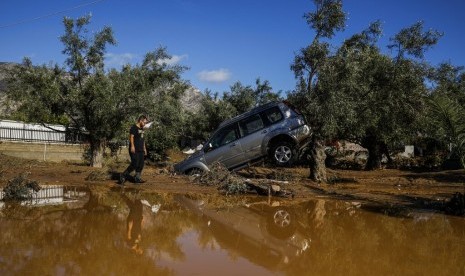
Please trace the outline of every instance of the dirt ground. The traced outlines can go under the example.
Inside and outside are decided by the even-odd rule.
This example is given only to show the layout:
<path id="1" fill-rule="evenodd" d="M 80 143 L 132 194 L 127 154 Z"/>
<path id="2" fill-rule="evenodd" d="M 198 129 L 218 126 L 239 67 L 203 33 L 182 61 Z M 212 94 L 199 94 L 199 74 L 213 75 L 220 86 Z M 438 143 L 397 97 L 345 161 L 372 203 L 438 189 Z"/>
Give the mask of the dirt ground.
<path id="1" fill-rule="evenodd" d="M 328 169 L 328 174 L 331 184 L 316 183 L 306 178 L 309 174 L 308 168 L 303 167 L 289 168 L 270 168 L 262 166 L 257 166 L 238 171 L 238 175 L 253 182 L 258 182 L 276 184 L 283 190 L 289 191 L 292 196 L 288 197 L 295 201 L 312 197 L 324 197 L 363 201 L 401 207 L 421 209 L 440 210 L 456 193 L 465 194 L 465 170 L 460 170 L 433 172 L 416 172 L 387 169 L 374 171 L 335 170 Z M 23 173 L 28 173 L 28 179 L 37 181 L 42 185 L 97 186 L 112 188 L 117 186 L 117 173 L 123 171 L 127 164 L 123 162 L 113 164 L 102 169 L 92 168 L 83 164 L 66 162 L 54 163 L 29 160 L 15 158 L 0 154 L 0 187 L 6 186 L 9 180 Z M 203 186 L 196 184 L 192 177 L 170 173 L 169 166 L 154 165 L 147 164 L 142 174 L 147 183 L 139 185 L 128 182 L 124 185 L 147 191 L 166 193 L 186 193 L 219 194 L 217 187 L 213 186 Z M 172 158 L 171 162 L 176 162 L 181 156 Z"/>

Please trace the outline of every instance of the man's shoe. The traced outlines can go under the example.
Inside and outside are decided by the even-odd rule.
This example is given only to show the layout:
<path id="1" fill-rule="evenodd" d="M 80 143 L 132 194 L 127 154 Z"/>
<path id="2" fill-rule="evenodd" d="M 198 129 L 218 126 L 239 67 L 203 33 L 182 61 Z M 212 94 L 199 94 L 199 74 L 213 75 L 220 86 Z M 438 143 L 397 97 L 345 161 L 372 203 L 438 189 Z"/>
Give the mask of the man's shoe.
<path id="1" fill-rule="evenodd" d="M 145 183 L 147 181 L 140 179 L 142 178 L 135 178 L 135 179 L 134 183 L 139 184 Z"/>
<path id="2" fill-rule="evenodd" d="M 119 179 L 118 184 L 123 185 L 124 185 L 124 184 L 126 180 L 126 176 L 125 178 L 124 174 L 120 174 L 120 175 Z"/>

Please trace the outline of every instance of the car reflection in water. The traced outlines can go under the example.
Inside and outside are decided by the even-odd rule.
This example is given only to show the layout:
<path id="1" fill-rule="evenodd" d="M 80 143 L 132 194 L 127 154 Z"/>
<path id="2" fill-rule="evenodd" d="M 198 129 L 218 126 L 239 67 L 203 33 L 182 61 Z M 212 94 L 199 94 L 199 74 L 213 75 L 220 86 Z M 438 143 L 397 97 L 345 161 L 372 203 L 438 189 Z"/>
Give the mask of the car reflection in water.
<path id="1" fill-rule="evenodd" d="M 242 256 L 257 264 L 278 269 L 287 265 L 309 248 L 311 240 L 298 230 L 298 224 L 295 220 L 292 210 L 278 204 L 274 206 L 265 202 L 258 202 L 249 204 L 243 206 L 225 209 L 213 209 L 207 208 L 202 200 L 194 200 L 180 195 L 177 199 L 181 205 L 198 215 L 204 220 L 212 234 L 219 244 L 229 251 L 236 251 Z"/>

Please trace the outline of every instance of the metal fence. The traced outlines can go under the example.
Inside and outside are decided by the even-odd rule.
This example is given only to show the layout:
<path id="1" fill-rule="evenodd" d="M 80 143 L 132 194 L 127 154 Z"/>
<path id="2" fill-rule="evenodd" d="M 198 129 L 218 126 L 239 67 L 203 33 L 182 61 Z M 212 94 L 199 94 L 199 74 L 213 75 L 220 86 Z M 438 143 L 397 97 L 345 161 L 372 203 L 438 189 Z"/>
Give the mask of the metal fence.
<path id="1" fill-rule="evenodd" d="M 38 205 L 49 204 L 62 203 L 64 200 L 64 187 L 61 185 L 48 185 L 41 187 L 40 191 L 35 192 L 30 189 L 27 198 L 21 201 L 21 205 Z M 0 201 L 4 199 L 5 193 L 3 190 L 0 190 Z"/>
<path id="2" fill-rule="evenodd" d="M 35 142 L 62 143 L 79 143 L 83 142 L 83 137 L 71 129 L 67 129 L 63 131 L 45 130 L 32 129 L 24 128 L 12 127 L 8 127 L 0 126 L 0 140 L 16 141 Z"/>
<path id="3" fill-rule="evenodd" d="M 43 185 L 39 191 L 33 191 L 32 189 L 28 189 L 27 195 L 25 195 L 26 199 L 20 201 L 26 205 L 31 204 L 58 203 L 66 200 L 69 201 L 80 199 L 86 197 L 88 193 L 87 190 L 76 187 L 67 186 L 59 185 Z M 4 201 L 5 193 L 1 187 L 0 189 L 0 201 Z"/>

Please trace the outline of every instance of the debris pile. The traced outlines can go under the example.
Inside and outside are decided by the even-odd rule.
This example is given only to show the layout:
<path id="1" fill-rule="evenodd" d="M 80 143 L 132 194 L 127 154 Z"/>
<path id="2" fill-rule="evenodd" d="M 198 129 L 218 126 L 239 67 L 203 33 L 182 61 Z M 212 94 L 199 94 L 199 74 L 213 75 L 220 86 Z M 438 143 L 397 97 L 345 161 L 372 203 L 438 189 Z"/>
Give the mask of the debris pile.
<path id="1" fill-rule="evenodd" d="M 211 167 L 210 171 L 204 172 L 195 177 L 194 181 L 201 185 L 213 186 L 217 186 L 219 190 L 223 191 L 227 194 L 237 194 L 246 193 L 248 190 L 247 186 L 242 178 L 233 173 L 230 172 L 225 166 L 218 162 L 215 162 Z"/>
<path id="2" fill-rule="evenodd" d="M 283 181 L 268 179 L 262 179 L 260 180 L 256 179 L 252 180 L 241 177 L 229 171 L 225 166 L 217 162 L 211 166 L 211 170 L 198 175 L 195 177 L 194 181 L 200 185 L 217 186 L 219 190 L 224 192 L 227 194 L 236 194 L 253 193 L 261 195 L 289 197 L 293 196 L 292 192 L 282 188 L 282 185 L 288 184 L 288 181 Z"/>
<path id="3" fill-rule="evenodd" d="M 89 173 L 89 175 L 84 179 L 87 181 L 102 181 L 112 179 L 111 172 L 105 169 L 100 170 L 94 171 L 93 171 Z"/>
<path id="4" fill-rule="evenodd" d="M 28 179 L 28 173 L 24 173 L 8 181 L 7 186 L 3 189 L 4 195 L 4 200 L 22 200 L 30 198 L 32 192 L 38 192 L 41 188 L 38 182 Z"/>

